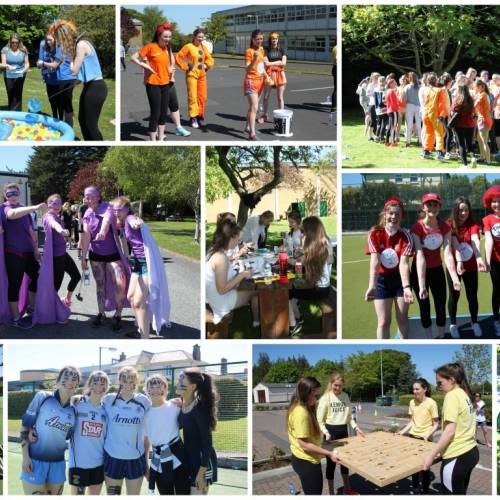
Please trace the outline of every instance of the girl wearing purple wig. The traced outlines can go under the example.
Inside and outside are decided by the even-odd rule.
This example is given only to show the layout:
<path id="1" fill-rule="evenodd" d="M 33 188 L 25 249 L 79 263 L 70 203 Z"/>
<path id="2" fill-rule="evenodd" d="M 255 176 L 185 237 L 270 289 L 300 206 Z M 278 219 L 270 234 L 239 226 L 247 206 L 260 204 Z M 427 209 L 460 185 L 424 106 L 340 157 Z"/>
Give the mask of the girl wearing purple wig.
<path id="1" fill-rule="evenodd" d="M 99 190 L 93 186 L 84 189 L 84 202 L 88 207 L 83 218 L 82 251 L 82 271 L 88 271 L 87 255 L 91 266 L 96 285 L 98 312 L 92 323 L 93 328 L 101 326 L 105 311 L 114 310 L 113 330 L 117 331 L 121 330 L 121 313 L 126 304 L 126 294 L 130 273 L 130 268 L 124 256 L 117 232 L 114 218 L 109 204 L 103 201 Z M 102 236 L 101 230 L 104 221 L 108 221 L 112 229 Z"/>

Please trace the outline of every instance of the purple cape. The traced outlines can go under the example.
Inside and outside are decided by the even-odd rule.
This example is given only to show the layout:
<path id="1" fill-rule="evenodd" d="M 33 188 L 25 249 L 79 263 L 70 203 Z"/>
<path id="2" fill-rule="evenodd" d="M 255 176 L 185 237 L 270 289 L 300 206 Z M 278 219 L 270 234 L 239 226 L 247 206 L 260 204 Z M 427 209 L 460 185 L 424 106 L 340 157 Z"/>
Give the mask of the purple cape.
<path id="1" fill-rule="evenodd" d="M 33 317 L 33 324 L 53 324 L 57 322 L 63 323 L 69 318 L 71 311 L 60 299 L 54 285 L 53 252 L 53 247 L 52 228 L 49 221 L 44 216 L 43 223 L 45 233 L 44 252 L 38 279 L 38 284 Z"/>

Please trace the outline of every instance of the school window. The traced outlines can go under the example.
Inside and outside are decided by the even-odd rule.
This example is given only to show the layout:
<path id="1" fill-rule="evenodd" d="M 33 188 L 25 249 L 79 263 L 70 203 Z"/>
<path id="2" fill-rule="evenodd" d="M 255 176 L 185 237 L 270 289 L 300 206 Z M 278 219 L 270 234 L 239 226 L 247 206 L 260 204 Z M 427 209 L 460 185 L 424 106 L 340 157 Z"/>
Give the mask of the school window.
<path id="1" fill-rule="evenodd" d="M 315 19 L 315 7 L 313 6 L 311 7 L 306 7 L 304 11 L 304 16 L 306 20 L 309 19 Z"/>
<path id="2" fill-rule="evenodd" d="M 303 20 L 304 18 L 304 9 L 302 6 L 298 6 L 296 7 L 295 16 L 295 20 Z"/>
<path id="3" fill-rule="evenodd" d="M 329 9 L 329 18 L 336 18 L 337 14 L 336 11 L 336 7 L 334 6 L 330 6 Z"/>
<path id="4" fill-rule="evenodd" d="M 317 6 L 316 9 L 316 18 L 319 19 L 323 19 L 327 17 L 327 7 L 325 6 Z"/>
<path id="5" fill-rule="evenodd" d="M 399 174 L 396 174 L 394 180 L 395 183 L 402 183 L 403 181 L 403 176 Z"/>
<path id="6" fill-rule="evenodd" d="M 419 182 L 418 177 L 417 175 L 410 175 L 410 183 L 415 184 Z"/>

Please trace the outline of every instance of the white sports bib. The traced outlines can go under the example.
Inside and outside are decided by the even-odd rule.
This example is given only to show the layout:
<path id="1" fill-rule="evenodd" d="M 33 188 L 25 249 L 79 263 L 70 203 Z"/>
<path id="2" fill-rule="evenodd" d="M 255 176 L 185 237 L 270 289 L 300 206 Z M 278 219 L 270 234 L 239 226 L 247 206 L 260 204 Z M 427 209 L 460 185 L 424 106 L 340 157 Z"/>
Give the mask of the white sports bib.
<path id="1" fill-rule="evenodd" d="M 383 250 L 381 254 L 380 255 L 380 259 L 383 266 L 388 269 L 392 269 L 398 266 L 399 262 L 399 258 L 397 253 L 394 249 L 390 248 L 386 248 L 388 249 Z"/>
<path id="2" fill-rule="evenodd" d="M 265 72 L 265 66 L 263 62 L 261 62 L 257 65 L 256 69 L 257 73 L 262 74 L 266 73 Z"/>
<path id="3" fill-rule="evenodd" d="M 496 223 L 492 226 L 491 231 L 492 235 L 497 238 L 499 238 L 500 236 L 500 223 Z"/>
<path id="4" fill-rule="evenodd" d="M 464 262 L 468 261 L 473 257 L 474 253 L 471 245 L 465 242 L 463 242 L 459 244 L 459 251 L 461 255 Z"/>
<path id="5" fill-rule="evenodd" d="M 441 247 L 441 246 L 443 242 L 443 237 L 441 233 L 432 233 L 425 236 L 423 246 L 428 249 L 431 250 L 436 250 Z"/>

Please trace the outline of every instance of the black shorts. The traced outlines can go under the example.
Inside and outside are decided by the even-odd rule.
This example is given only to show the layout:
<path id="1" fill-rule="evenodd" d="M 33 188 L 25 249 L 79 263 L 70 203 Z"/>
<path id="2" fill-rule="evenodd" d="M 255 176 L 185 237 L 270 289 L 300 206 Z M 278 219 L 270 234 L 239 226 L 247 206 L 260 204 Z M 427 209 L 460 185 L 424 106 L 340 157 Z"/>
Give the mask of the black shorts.
<path id="1" fill-rule="evenodd" d="M 101 484 L 104 480 L 104 465 L 102 465 L 97 467 L 89 469 L 79 468 L 69 468 L 69 484 L 76 487 L 84 487 Z"/>
<path id="2" fill-rule="evenodd" d="M 500 119 L 494 119 L 494 129 L 495 137 L 499 137 L 500 135 Z"/>
<path id="3" fill-rule="evenodd" d="M 375 299 L 383 300 L 384 299 L 389 299 L 397 297 L 403 297 L 403 288 L 401 278 L 399 271 L 395 271 L 390 273 L 378 274 L 377 279 L 375 293 Z"/>
<path id="4" fill-rule="evenodd" d="M 95 262 L 105 262 L 107 263 L 119 261 L 121 260 L 119 253 L 116 253 L 108 255 L 100 255 L 95 253 L 91 251 L 89 251 L 89 260 Z"/>

